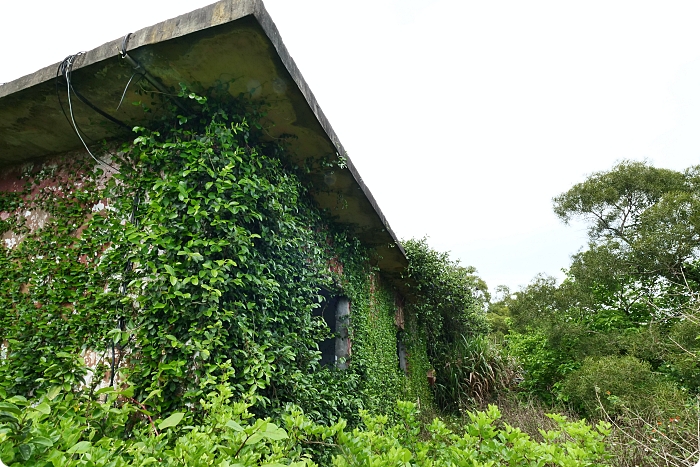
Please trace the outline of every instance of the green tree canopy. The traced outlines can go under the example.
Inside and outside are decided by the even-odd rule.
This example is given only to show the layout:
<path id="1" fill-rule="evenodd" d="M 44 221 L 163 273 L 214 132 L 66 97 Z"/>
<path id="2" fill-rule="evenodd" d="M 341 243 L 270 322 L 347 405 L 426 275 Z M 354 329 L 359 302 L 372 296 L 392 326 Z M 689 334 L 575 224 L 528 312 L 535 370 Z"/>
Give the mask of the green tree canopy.
<path id="1" fill-rule="evenodd" d="M 566 224 L 575 218 L 586 222 L 589 239 L 588 247 L 573 255 L 565 280 L 560 285 L 552 278 L 539 276 L 526 287 L 502 300 L 511 317 L 511 332 L 507 339 L 511 350 L 519 356 L 526 371 L 526 387 L 546 398 L 554 394 L 572 401 L 573 391 L 585 368 L 611 368 L 615 365 L 597 365 L 601 358 L 627 358 L 664 375 L 690 391 L 697 392 L 699 375 L 697 334 L 698 296 L 700 289 L 700 166 L 681 171 L 656 168 L 641 162 L 623 161 L 608 171 L 595 173 L 554 199 L 554 211 Z M 599 377 L 618 378 L 611 373 Z M 592 387 L 580 391 L 594 391 Z"/>
<path id="2" fill-rule="evenodd" d="M 693 265 L 700 255 L 700 192 L 698 192 L 700 166 L 692 167 L 683 172 L 656 168 L 641 162 L 623 161 L 609 171 L 595 173 L 566 192 L 554 198 L 554 212 L 566 223 L 577 217 L 587 222 L 591 251 L 597 251 L 602 255 L 615 257 L 619 271 L 632 274 L 639 278 L 664 278 L 673 282 L 685 283 L 687 279 L 700 279 Z M 610 261 L 601 263 L 596 276 L 610 278 Z M 589 253 L 585 259 L 590 264 L 592 260 Z M 579 255 L 577 259 L 580 263 L 584 258 Z"/>

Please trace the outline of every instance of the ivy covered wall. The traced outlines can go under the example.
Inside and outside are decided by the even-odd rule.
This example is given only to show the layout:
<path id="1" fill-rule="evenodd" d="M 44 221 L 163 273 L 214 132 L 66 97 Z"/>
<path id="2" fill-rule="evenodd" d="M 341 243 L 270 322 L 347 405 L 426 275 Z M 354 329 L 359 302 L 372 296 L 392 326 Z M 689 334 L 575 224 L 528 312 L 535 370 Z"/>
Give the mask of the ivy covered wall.
<path id="1" fill-rule="evenodd" d="M 381 412 L 402 397 L 430 403 L 424 372 L 429 368 L 422 336 L 414 318 L 407 316 L 403 336 L 409 352 L 408 377 L 398 368 L 396 323 L 397 293 L 368 260 L 371 252 L 311 201 L 305 168 L 290 165 L 283 142 L 266 140 L 256 113 L 233 102 L 215 105 L 200 97 L 198 115 L 168 119 L 149 130 L 137 127 L 133 142 L 103 150 L 97 161 L 83 154 L 68 154 L 3 170 L 0 197 L 0 325 L 3 348 L 0 360 L 0 387 L 10 394 L 32 396 L 57 386 L 76 391 L 94 390 L 99 384 L 131 385 L 135 401 L 157 414 L 194 404 L 218 382 L 227 382 L 262 415 L 279 412 L 288 403 L 297 404 L 317 421 L 355 420 L 361 407 Z M 317 343 L 329 336 L 326 324 L 312 313 L 321 303 L 320 288 L 347 296 L 351 302 L 352 363 L 346 372 L 321 366 Z"/>

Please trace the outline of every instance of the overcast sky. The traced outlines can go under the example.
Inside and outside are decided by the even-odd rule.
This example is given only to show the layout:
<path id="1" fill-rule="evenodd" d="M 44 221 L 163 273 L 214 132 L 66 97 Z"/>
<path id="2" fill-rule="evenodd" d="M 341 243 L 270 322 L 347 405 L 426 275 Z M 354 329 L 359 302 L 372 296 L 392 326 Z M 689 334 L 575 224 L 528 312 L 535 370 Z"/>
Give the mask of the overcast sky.
<path id="1" fill-rule="evenodd" d="M 560 277 L 571 256 L 587 241 L 582 226 L 563 226 L 552 213 L 551 199 L 594 172 L 608 169 L 622 159 L 646 160 L 660 166 L 679 170 L 700 162 L 700 1 L 616 1 L 326 0 L 266 0 L 266 6 L 294 60 L 399 238 L 428 236 L 433 248 L 451 251 L 452 257 L 477 268 L 492 290 L 501 283 L 516 289 L 541 272 Z M 0 6 L 0 82 L 7 82 L 136 30 L 211 3 L 205 0 L 123 0 L 111 2 L 81 0 L 5 2 Z"/>

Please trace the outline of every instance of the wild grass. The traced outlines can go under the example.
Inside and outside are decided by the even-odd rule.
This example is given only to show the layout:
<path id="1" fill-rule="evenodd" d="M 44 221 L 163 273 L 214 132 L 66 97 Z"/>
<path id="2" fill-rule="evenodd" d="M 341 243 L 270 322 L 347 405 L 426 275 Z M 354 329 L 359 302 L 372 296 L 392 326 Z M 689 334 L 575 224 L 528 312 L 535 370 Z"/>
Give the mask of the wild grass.
<path id="1" fill-rule="evenodd" d="M 653 410 L 642 412 L 625 409 L 613 415 L 605 411 L 604 406 L 600 405 L 600 415 L 588 421 L 594 425 L 601 420 L 609 422 L 612 426 L 612 431 L 606 441 L 607 449 L 610 455 L 609 464 L 615 467 L 695 467 L 700 459 L 700 421 L 698 400 L 693 404 L 688 404 L 684 410 L 672 416 Z M 556 423 L 546 415 L 552 412 L 567 416 L 570 420 L 578 420 L 580 415 L 564 405 L 550 406 L 535 397 L 513 391 L 506 391 L 497 395 L 489 402 L 498 405 L 502 415 L 500 423 L 519 428 L 534 440 L 542 441 L 541 431 L 555 429 Z"/>
<path id="2" fill-rule="evenodd" d="M 498 344 L 484 336 L 474 337 L 461 336 L 455 343 L 443 350 L 446 356 L 443 368 L 437 368 L 437 378 L 435 390 L 435 396 L 437 405 L 447 412 L 457 412 L 466 407 L 480 406 L 492 398 L 494 394 L 514 387 L 521 378 L 520 367 L 514 359 L 502 352 Z"/>
<path id="3" fill-rule="evenodd" d="M 664 413 L 652 408 L 645 410 L 634 410 L 624 407 L 616 416 L 607 412 L 604 405 L 600 404 L 601 418 L 611 423 L 613 430 L 608 439 L 608 445 L 614 460 L 613 465 L 620 467 L 650 466 L 655 467 L 688 467 L 700 464 L 700 398 L 672 414 Z"/>

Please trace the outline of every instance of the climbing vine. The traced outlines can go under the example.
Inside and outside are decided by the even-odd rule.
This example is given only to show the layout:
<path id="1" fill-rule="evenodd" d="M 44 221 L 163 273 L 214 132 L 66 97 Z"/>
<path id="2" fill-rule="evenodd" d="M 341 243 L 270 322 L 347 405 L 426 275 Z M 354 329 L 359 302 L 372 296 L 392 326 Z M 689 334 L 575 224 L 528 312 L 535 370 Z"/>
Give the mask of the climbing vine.
<path id="1" fill-rule="evenodd" d="M 487 285 L 476 275 L 476 270 L 471 267 L 463 267 L 457 262 L 450 260 L 448 253 L 435 251 L 427 245 L 427 240 L 425 238 L 418 240 L 408 240 L 403 243 L 409 261 L 409 265 L 404 275 L 413 291 L 414 299 L 410 301 L 410 309 L 414 325 L 414 338 L 423 337 L 428 359 L 433 365 L 431 371 L 433 378 L 435 401 L 441 409 L 449 411 L 457 410 L 460 406 L 460 396 L 465 386 L 469 387 L 484 372 L 478 371 L 465 371 L 461 373 L 455 373 L 455 368 L 464 366 L 469 359 L 463 357 L 462 346 L 476 341 L 476 337 L 484 335 L 488 329 L 485 317 L 486 304 L 489 300 Z M 418 358 L 422 358 L 422 352 L 418 352 Z"/>
<path id="2" fill-rule="evenodd" d="M 138 127 L 133 142 L 103 152 L 120 171 L 106 174 L 89 159 L 72 154 L 47 163 L 24 166 L 17 176 L 23 186 L 1 193 L 0 216 L 4 244 L 0 249 L 0 323 L 3 345 L 0 357 L 0 387 L 9 395 L 34 396 L 56 387 L 75 392 L 94 391 L 101 385 L 131 386 L 138 413 L 165 414 L 193 406 L 217 384 L 226 384 L 238 399 L 246 399 L 258 416 L 279 413 L 288 402 L 296 404 L 317 421 L 331 424 L 342 417 L 356 421 L 361 407 L 381 410 L 406 393 L 397 365 L 394 296 L 369 265 L 367 250 L 347 231 L 314 205 L 302 171 L 291 165 L 282 144 L 264 139 L 258 108 L 232 100 L 209 99 L 182 92 L 198 109 L 189 116 L 176 115 L 149 129 Z M 321 366 L 318 343 L 330 335 L 325 323 L 312 312 L 322 303 L 321 289 L 349 297 L 352 304 L 353 358 L 348 372 Z"/>
<path id="3" fill-rule="evenodd" d="M 358 460 L 383 459 L 385 464 L 431 458 L 438 453 L 469 453 L 471 461 L 504 451 L 498 442 L 481 454 L 477 443 L 490 439 L 498 412 L 474 415 L 464 437 L 453 434 L 439 421 L 427 427 L 432 441 L 424 443 L 414 404 L 396 401 L 405 398 L 430 409 L 432 397 L 425 376 L 433 366 L 444 366 L 445 346 L 459 336 L 483 333 L 478 279 L 473 270 L 461 268 L 420 242 L 406 242 L 410 264 L 406 279 L 414 294 L 406 302 L 369 259 L 372 253 L 351 232 L 315 205 L 304 172 L 315 165 L 342 167 L 345 159 L 313 161 L 295 168 L 282 141 L 270 141 L 260 124 L 261 109 L 237 100 L 196 96 L 183 89 L 180 97 L 189 99 L 195 111 L 136 128 L 133 141 L 119 147 L 107 144 L 99 155 L 108 165 L 74 153 L 12 168 L 0 180 L 0 343 L 0 461 L 20 465 L 74 465 L 88 459 L 95 465 L 144 465 L 155 462 L 194 465 L 301 465 L 355 464 Z M 346 296 L 351 305 L 349 334 L 352 345 L 348 370 L 322 365 L 319 343 L 331 336 L 327 324 L 315 313 L 328 295 Z M 581 453 L 585 458 L 601 458 L 598 434 L 586 429 L 585 438 L 596 442 L 595 453 Z M 399 369 L 397 339 L 405 348 L 406 366 Z M 505 433 L 518 442 L 526 442 L 519 433 Z"/>

